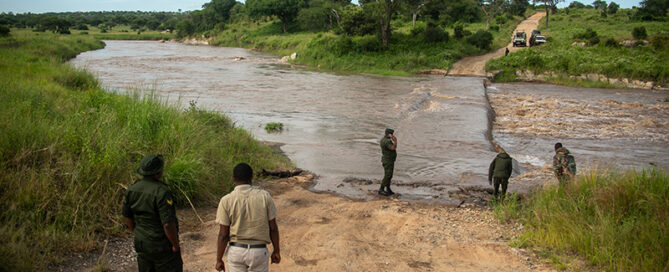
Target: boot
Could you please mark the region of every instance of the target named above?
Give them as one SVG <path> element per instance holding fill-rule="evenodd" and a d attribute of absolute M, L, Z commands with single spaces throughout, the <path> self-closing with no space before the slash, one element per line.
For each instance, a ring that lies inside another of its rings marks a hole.
<path fill-rule="evenodd" d="M 389 195 L 394 195 L 395 193 L 391 190 L 389 186 L 385 186 L 386 190 L 386 191 L 388 194 Z"/>
<path fill-rule="evenodd" d="M 379 190 L 378 193 L 380 195 L 387 196 L 391 195 L 385 190 L 384 191 L 384 186 L 382 185 Z"/>

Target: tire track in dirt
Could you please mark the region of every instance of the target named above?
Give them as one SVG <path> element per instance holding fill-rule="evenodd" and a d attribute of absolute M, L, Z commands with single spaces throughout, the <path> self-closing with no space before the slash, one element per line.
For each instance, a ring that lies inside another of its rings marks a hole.
<path fill-rule="evenodd" d="M 507 46 L 486 54 L 478 56 L 466 57 L 455 63 L 452 69 L 449 70 L 448 75 L 471 76 L 486 76 L 485 65 L 488 60 L 504 56 L 505 52 L 505 48 L 509 48 L 510 52 L 514 52 L 526 48 L 524 47 L 513 47 L 510 41 Z M 513 32 L 512 35 L 520 31 L 527 33 L 529 40 L 529 36 L 532 30 L 537 29 L 541 18 L 545 16 L 545 12 L 538 12 L 528 18 L 520 23 Z M 511 41 L 512 36 L 508 38 Z"/>

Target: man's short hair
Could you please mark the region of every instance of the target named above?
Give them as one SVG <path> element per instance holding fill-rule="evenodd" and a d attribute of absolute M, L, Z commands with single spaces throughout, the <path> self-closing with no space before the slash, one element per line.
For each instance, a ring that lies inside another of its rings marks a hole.
<path fill-rule="evenodd" d="M 236 181 L 249 183 L 252 181 L 253 173 L 252 167 L 245 163 L 239 163 L 234 167 L 233 172 L 233 177 Z"/>
<path fill-rule="evenodd" d="M 557 150 L 557 149 L 562 147 L 562 144 L 559 142 L 555 144 L 554 148 Z"/>

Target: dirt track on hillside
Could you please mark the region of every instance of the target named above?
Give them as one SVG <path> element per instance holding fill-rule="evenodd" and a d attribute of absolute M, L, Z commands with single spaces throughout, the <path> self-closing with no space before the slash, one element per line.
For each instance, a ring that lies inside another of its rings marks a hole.
<path fill-rule="evenodd" d="M 501 48 L 493 52 L 483 55 L 464 58 L 454 64 L 452 69 L 450 69 L 448 75 L 475 76 L 485 76 L 485 64 L 490 59 L 504 56 L 506 47 L 512 52 L 526 48 L 527 47 L 513 47 L 511 41 L 505 48 Z M 513 32 L 515 34 L 516 32 L 523 31 L 529 36 L 532 30 L 537 29 L 541 18 L 545 16 L 545 12 L 538 12 L 521 22 Z M 509 37 L 510 42 L 512 37 Z"/>

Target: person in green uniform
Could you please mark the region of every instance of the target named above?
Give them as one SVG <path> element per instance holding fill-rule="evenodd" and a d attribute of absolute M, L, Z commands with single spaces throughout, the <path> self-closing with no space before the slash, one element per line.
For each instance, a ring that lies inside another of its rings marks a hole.
<path fill-rule="evenodd" d="M 394 135 L 394 129 L 386 128 L 384 137 L 380 140 L 380 144 L 382 152 L 382 163 L 384 170 L 384 175 L 378 194 L 388 196 L 395 194 L 390 188 L 391 179 L 393 178 L 394 165 L 397 155 L 396 151 L 397 145 L 397 139 Z"/>
<path fill-rule="evenodd" d="M 502 151 L 495 158 L 491 163 L 489 167 L 489 177 L 488 175 L 489 182 L 492 186 L 494 179 L 494 191 L 493 195 L 494 199 L 498 199 L 500 184 L 502 188 L 501 197 L 502 201 L 503 200 L 507 191 L 508 181 L 512 173 L 513 166 L 512 165 L 512 159 L 506 152 Z"/>
<path fill-rule="evenodd" d="M 163 174 L 164 161 L 162 155 L 146 155 L 141 161 L 140 166 L 137 172 L 144 177 L 137 181 L 127 189 L 122 209 L 122 213 L 125 223 L 134 235 L 134 247 L 137 253 L 138 271 L 182 271 L 183 262 L 181 257 L 178 233 L 178 223 L 175 210 L 173 196 L 167 186 L 160 180 Z"/>
<path fill-rule="evenodd" d="M 576 173 L 576 165 L 575 160 L 573 156 L 568 149 L 564 148 L 562 144 L 558 142 L 554 145 L 555 150 L 555 154 L 553 158 L 553 167 L 554 173 L 559 182 L 560 185 L 563 185 L 575 177 Z"/>

